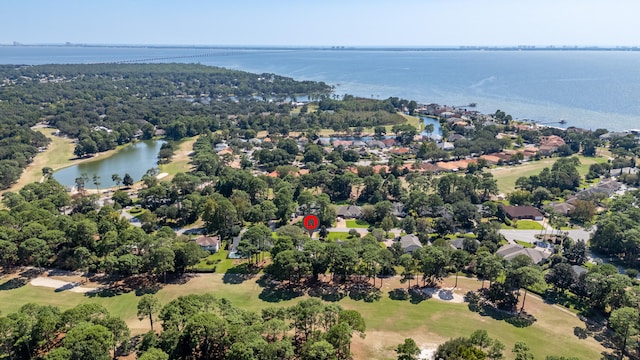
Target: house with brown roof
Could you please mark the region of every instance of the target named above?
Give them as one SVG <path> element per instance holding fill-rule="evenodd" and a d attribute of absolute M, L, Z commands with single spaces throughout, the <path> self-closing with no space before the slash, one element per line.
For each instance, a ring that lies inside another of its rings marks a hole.
<path fill-rule="evenodd" d="M 558 148 L 566 144 L 566 142 L 560 137 L 556 135 L 552 135 L 548 136 L 542 137 L 540 139 L 540 147 L 539 145 L 540 152 L 547 153 L 551 153 L 556 152 Z"/>
<path fill-rule="evenodd" d="M 421 164 L 422 168 L 422 169 L 427 172 L 439 173 L 446 170 L 438 166 L 438 165 L 427 162 Z"/>
<path fill-rule="evenodd" d="M 487 155 L 481 155 L 480 158 L 485 160 L 489 165 L 497 165 L 501 160 L 501 158 L 495 155 L 489 154 L 485 154 Z"/>
<path fill-rule="evenodd" d="M 197 238 L 196 239 L 195 241 L 203 250 L 208 251 L 214 253 L 214 252 L 218 252 L 220 249 L 221 242 L 219 236 L 201 236 Z"/>
<path fill-rule="evenodd" d="M 445 170 L 443 171 L 458 171 L 459 169 L 459 167 L 452 162 L 437 162 L 436 165 L 440 168 Z"/>
<path fill-rule="evenodd" d="M 514 126 L 517 130 L 522 131 L 528 131 L 532 130 L 536 128 L 536 125 L 534 124 L 515 124 Z"/>
<path fill-rule="evenodd" d="M 396 144 L 396 139 L 394 138 L 386 138 L 381 140 L 380 140 L 386 147 L 390 147 Z"/>
<path fill-rule="evenodd" d="M 228 154 L 233 154 L 233 150 L 230 148 L 228 147 L 224 149 L 217 152 L 218 157 L 219 156 L 222 156 Z"/>
<path fill-rule="evenodd" d="M 335 147 L 342 146 L 346 148 L 347 147 L 351 146 L 353 143 L 352 141 L 346 140 L 333 140 L 333 146 Z"/>
<path fill-rule="evenodd" d="M 525 219 L 540 221 L 544 218 L 543 214 L 536 208 L 532 206 L 513 206 L 501 205 L 501 207 L 505 213 L 508 218 L 512 220 L 514 219 L 518 220 Z"/>
<path fill-rule="evenodd" d="M 389 151 L 391 154 L 398 155 L 405 155 L 409 153 L 409 149 L 405 147 L 401 148 L 394 148 Z"/>

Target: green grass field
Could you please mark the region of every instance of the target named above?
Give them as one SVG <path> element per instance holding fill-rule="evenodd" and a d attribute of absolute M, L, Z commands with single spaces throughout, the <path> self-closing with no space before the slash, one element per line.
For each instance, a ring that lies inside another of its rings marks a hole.
<path fill-rule="evenodd" d="M 158 169 L 162 172 L 170 174 L 163 180 L 170 181 L 177 173 L 190 171 L 192 167 L 190 155 L 193 149 L 193 145 L 199 136 L 193 136 L 195 137 L 185 138 L 177 143 L 178 148 L 175 152 L 169 163 L 160 165 Z"/>
<path fill-rule="evenodd" d="M 507 194 L 515 190 L 515 182 L 520 177 L 527 177 L 539 174 L 543 168 L 548 167 L 550 168 L 558 158 L 546 158 L 541 160 L 529 162 L 515 166 L 505 166 L 493 168 L 490 171 L 497 180 L 499 193 Z M 577 156 L 580 160 L 581 164 L 577 169 L 581 176 L 587 175 L 590 164 L 606 162 L 606 158 L 601 157 L 595 158 L 591 157 Z"/>
<path fill-rule="evenodd" d="M 351 238 L 351 234 L 350 236 L 349 233 L 345 232 L 329 232 L 327 239 L 331 241 L 335 241 L 339 240 L 343 241 L 347 240 Z"/>
<path fill-rule="evenodd" d="M 229 251 L 227 250 L 220 250 L 220 251 L 210 255 L 203 259 L 197 264 L 194 266 L 194 270 L 200 272 L 207 272 L 226 273 L 229 269 L 233 267 L 233 260 L 228 258 L 227 258 Z"/>
<path fill-rule="evenodd" d="M 508 229 L 529 230 L 542 230 L 543 226 L 539 223 L 535 221 L 529 220 L 519 220 L 516 222 L 517 221 L 512 222 L 511 226 L 505 224 L 501 224 L 501 228 L 504 229 Z"/>
<path fill-rule="evenodd" d="M 346 220 L 346 224 L 347 228 L 369 228 L 370 226 L 371 225 L 367 222 L 363 220 L 359 220 L 351 219 L 350 220 Z"/>
<path fill-rule="evenodd" d="M 550 354 L 578 357 L 585 360 L 599 358 L 603 348 L 592 339 L 579 340 L 573 333 L 573 327 L 584 327 L 583 323 L 570 312 L 544 303 L 533 295 L 527 297 L 527 309 L 538 319 L 531 327 L 518 328 L 503 321 L 470 312 L 465 304 L 450 303 L 435 299 L 431 299 L 413 303 L 408 300 L 391 300 L 388 295 L 393 286 L 386 279 L 382 286 L 383 295 L 381 300 L 369 303 L 346 296 L 337 303 L 345 308 L 359 311 L 365 319 L 367 328 L 365 339 L 354 337 L 352 348 L 355 358 L 386 359 L 395 358 L 392 348 L 408 337 L 413 337 L 420 347 L 432 346 L 452 337 L 467 336 L 476 329 L 486 329 L 491 337 L 497 338 L 507 346 L 506 359 L 514 359 L 510 351 L 516 341 L 525 341 L 532 349 L 537 359 Z M 137 297 L 134 292 L 108 297 L 92 297 L 66 291 L 57 292 L 53 289 L 26 285 L 12 290 L 0 290 L 0 309 L 4 315 L 15 311 L 28 302 L 55 305 L 64 310 L 81 303 L 94 302 L 104 305 L 112 314 L 125 319 L 134 334 L 142 333 L 148 330 L 148 321 L 138 321 L 136 314 Z M 172 284 L 164 286 L 156 294 L 163 304 L 181 295 L 211 292 L 217 296 L 229 299 L 234 305 L 248 310 L 257 311 L 268 306 L 291 306 L 307 295 L 279 301 L 275 298 L 262 296 L 264 289 L 256 282 L 260 275 L 240 281 L 230 281 L 229 275 L 215 274 L 202 274 L 192 278 L 184 285 Z M 459 287 L 479 287 L 479 281 L 460 277 Z"/>

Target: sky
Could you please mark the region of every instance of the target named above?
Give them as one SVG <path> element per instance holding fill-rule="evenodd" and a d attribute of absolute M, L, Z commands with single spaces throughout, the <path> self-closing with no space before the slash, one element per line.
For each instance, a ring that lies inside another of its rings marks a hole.
<path fill-rule="evenodd" d="M 91 44 L 290 46 L 514 46 L 518 45 L 640 46 L 640 1 L 636 0 L 315 0 L 235 0 L 231 1 L 207 0 L 54 0 L 1 0 L 0 11 L 4 16 L 0 24 L 0 44 L 10 44 L 15 41 L 25 44 L 58 44 L 67 42 Z"/>

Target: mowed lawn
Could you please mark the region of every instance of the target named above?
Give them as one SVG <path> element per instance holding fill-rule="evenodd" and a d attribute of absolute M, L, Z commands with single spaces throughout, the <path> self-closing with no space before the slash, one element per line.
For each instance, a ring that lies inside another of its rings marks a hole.
<path fill-rule="evenodd" d="M 400 285 L 386 279 L 382 286 L 383 295 L 380 301 L 370 303 L 345 297 L 338 302 L 342 307 L 359 311 L 365 319 L 367 326 L 366 336 L 363 340 L 354 335 L 352 349 L 355 359 L 396 359 L 393 348 L 407 337 L 413 337 L 421 348 L 434 348 L 440 343 L 452 337 L 465 336 L 478 329 L 486 329 L 491 337 L 497 338 L 506 345 L 505 355 L 507 359 L 514 359 L 510 351 L 516 341 L 525 341 L 532 348 L 536 358 L 544 359 L 546 355 L 576 356 L 584 360 L 599 358 L 604 348 L 592 338 L 581 340 L 574 335 L 574 327 L 584 327 L 583 323 L 574 315 L 564 309 L 543 303 L 539 298 L 528 295 L 526 309 L 538 319 L 531 327 L 517 328 L 505 322 L 471 312 L 465 304 L 447 302 L 432 298 L 413 305 L 410 301 L 391 300 L 387 292 Z M 139 298 L 132 292 L 111 297 L 91 297 L 66 291 L 57 292 L 53 289 L 25 285 L 19 288 L 10 290 L 0 290 L 0 309 L 5 315 L 16 310 L 25 303 L 33 302 L 58 306 L 64 310 L 81 303 L 96 302 L 105 306 L 112 314 L 124 318 L 135 335 L 149 330 L 148 320 L 139 321 L 136 316 L 136 305 Z M 265 291 L 257 282 L 259 276 L 243 281 L 233 277 L 220 274 L 202 274 L 192 278 L 185 284 L 169 284 L 158 290 L 157 295 L 163 304 L 181 295 L 210 292 L 217 296 L 229 299 L 234 305 L 248 310 L 257 311 L 269 306 L 292 306 L 307 295 L 281 301 L 265 295 Z M 478 288 L 481 283 L 473 279 L 459 278 L 460 295 L 469 288 Z M 453 286 L 452 278 L 447 278 L 443 287 Z"/>
<path fill-rule="evenodd" d="M 169 163 L 165 164 L 159 165 L 159 169 L 161 173 L 168 173 L 169 175 L 163 179 L 169 181 L 178 173 L 182 172 L 186 173 L 192 169 L 191 160 L 191 154 L 193 150 L 193 145 L 199 136 L 192 137 L 181 140 L 177 145 L 178 147 L 175 152 Z"/>
<path fill-rule="evenodd" d="M 0 193 L 11 191 L 16 192 L 27 184 L 40 181 L 42 177 L 42 168 L 46 167 L 50 167 L 56 170 L 69 165 L 72 163 L 73 152 L 75 145 L 72 139 L 51 135 L 58 129 L 48 128 L 39 128 L 35 130 L 42 133 L 51 140 L 46 150 L 37 154 L 32 163 L 28 165 L 17 182 L 10 188 Z"/>
<path fill-rule="evenodd" d="M 507 229 L 530 230 L 542 230 L 543 228 L 542 224 L 536 221 L 530 220 L 517 220 L 519 221 L 514 221 L 511 226 L 509 226 L 505 224 L 501 224 L 501 228 L 503 229 Z"/>
<path fill-rule="evenodd" d="M 363 220 L 349 219 L 350 220 L 346 220 L 346 224 L 347 228 L 369 228 L 371 225 L 367 222 Z"/>
<path fill-rule="evenodd" d="M 551 168 L 558 158 L 546 158 L 541 160 L 529 162 L 520 165 L 512 166 L 503 166 L 494 168 L 489 170 L 497 181 L 499 193 L 506 194 L 514 191 L 516 180 L 521 177 L 527 177 L 538 174 L 546 167 Z M 577 156 L 582 164 L 577 168 L 581 176 L 587 175 L 590 164 L 607 162 L 605 157 L 591 157 Z"/>

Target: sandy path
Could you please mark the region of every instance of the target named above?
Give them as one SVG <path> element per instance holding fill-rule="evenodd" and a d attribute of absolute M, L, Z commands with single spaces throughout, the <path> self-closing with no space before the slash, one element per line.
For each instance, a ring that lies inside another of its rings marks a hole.
<path fill-rule="evenodd" d="M 84 293 L 93 292 L 99 289 L 91 287 L 86 287 L 78 286 L 79 284 L 77 283 L 58 280 L 46 277 L 38 277 L 31 280 L 30 284 L 33 286 L 47 287 L 56 289 L 58 291 L 68 291 L 76 293 Z"/>

